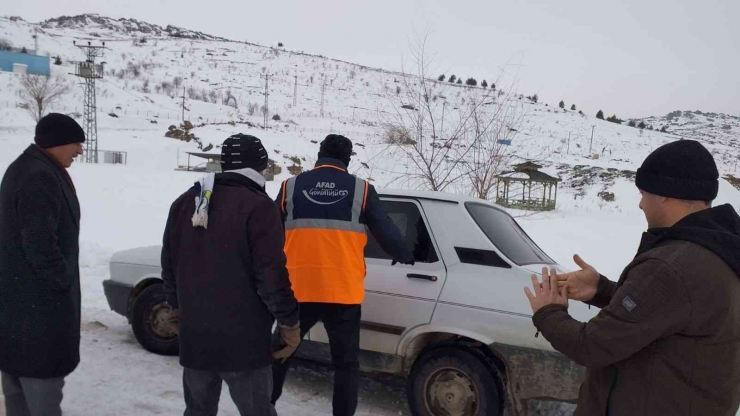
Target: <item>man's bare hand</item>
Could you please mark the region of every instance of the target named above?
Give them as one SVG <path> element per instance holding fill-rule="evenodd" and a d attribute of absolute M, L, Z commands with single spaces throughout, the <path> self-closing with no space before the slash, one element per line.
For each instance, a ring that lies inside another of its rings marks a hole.
<path fill-rule="evenodd" d="M 527 287 L 524 288 L 525 293 L 529 300 L 534 314 L 540 309 L 545 306 L 553 304 L 568 306 L 567 287 L 558 288 L 558 277 L 554 268 L 548 271 L 548 268 L 542 268 L 542 282 L 540 282 L 536 275 L 532 275 L 532 280 L 534 293 Z"/>
<path fill-rule="evenodd" d="M 600 275 L 595 268 L 586 263 L 577 253 L 574 257 L 575 263 L 582 269 L 573 272 L 557 275 L 557 283 L 559 288 L 567 287 L 567 294 L 569 299 L 586 302 L 593 299 L 597 291 Z"/>

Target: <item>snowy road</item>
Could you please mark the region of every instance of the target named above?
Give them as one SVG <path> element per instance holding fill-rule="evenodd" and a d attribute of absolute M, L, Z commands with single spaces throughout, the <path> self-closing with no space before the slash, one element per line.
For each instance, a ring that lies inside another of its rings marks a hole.
<path fill-rule="evenodd" d="M 94 247 L 88 247 L 82 258 L 90 260 L 82 268 L 83 302 L 81 364 L 67 380 L 63 409 L 65 416 L 116 416 L 181 415 L 184 410 L 181 376 L 183 371 L 176 357 L 163 357 L 145 351 L 136 341 L 126 319 L 108 310 L 101 283 L 107 276 L 107 260 L 109 253 L 95 253 Z M 294 416 L 315 416 L 331 414 L 332 381 L 331 372 L 319 366 L 301 365 L 289 373 L 284 394 L 277 406 L 278 414 Z M 392 379 L 381 382 L 363 376 L 361 387 L 358 415 L 408 415 L 403 380 Z M 239 416 L 228 394 L 228 388 L 223 388 L 219 416 Z M 4 401 L 0 395 L 0 416 L 5 416 Z"/>
<path fill-rule="evenodd" d="M 97 320 L 84 322 L 81 347 L 82 361 L 79 367 L 67 380 L 63 405 L 65 416 L 112 416 L 175 415 L 182 414 L 184 407 L 181 379 L 181 369 L 176 357 L 162 357 L 146 352 L 138 345 L 124 319 L 105 313 L 99 315 Z M 278 413 L 282 415 L 313 416 L 330 414 L 332 381 L 328 370 L 300 366 L 289 373 L 285 394 L 278 404 Z M 381 383 L 363 376 L 358 415 L 408 415 L 402 384 L 397 380 Z M 234 416 L 239 415 L 228 395 L 228 389 L 223 389 L 219 415 Z M 5 416 L 4 405 L 0 405 L 0 415 Z"/>

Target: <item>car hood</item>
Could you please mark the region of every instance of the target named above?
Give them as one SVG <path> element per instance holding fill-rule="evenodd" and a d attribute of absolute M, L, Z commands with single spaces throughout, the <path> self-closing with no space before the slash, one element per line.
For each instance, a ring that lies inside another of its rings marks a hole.
<path fill-rule="evenodd" d="M 145 266 L 160 267 L 161 265 L 161 246 L 149 246 L 147 247 L 142 247 L 118 252 L 113 255 L 111 259 L 111 263 L 133 264 Z"/>
<path fill-rule="evenodd" d="M 521 266 L 522 268 L 539 276 L 542 272 L 542 268 L 545 267 L 549 269 L 554 267 L 558 273 L 566 273 L 571 271 L 558 264 L 529 264 Z"/>

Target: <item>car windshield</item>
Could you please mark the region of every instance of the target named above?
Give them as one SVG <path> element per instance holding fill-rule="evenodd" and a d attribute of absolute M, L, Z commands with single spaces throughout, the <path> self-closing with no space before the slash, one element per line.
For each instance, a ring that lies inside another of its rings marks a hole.
<path fill-rule="evenodd" d="M 487 205 L 476 203 L 466 203 L 466 208 L 480 228 L 497 248 L 509 259 L 518 265 L 522 266 L 530 264 L 554 264 L 555 262 L 540 249 L 530 238 L 511 216 L 502 211 Z"/>

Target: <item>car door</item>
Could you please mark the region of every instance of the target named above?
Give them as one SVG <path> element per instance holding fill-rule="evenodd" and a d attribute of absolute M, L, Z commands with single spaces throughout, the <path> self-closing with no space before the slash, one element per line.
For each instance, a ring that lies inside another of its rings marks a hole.
<path fill-rule="evenodd" d="M 422 207 L 417 200 L 395 197 L 382 197 L 381 200 L 389 216 L 398 227 L 405 239 L 413 248 L 416 264 L 412 266 L 399 264 L 392 266 L 392 257 L 384 252 L 370 232 L 368 232 L 368 244 L 365 251 L 367 270 L 365 281 L 366 295 L 362 307 L 361 349 L 366 350 L 394 354 L 402 333 L 416 326 L 429 323 L 446 278 L 446 270 Z M 317 326 L 316 330 L 311 332 L 311 340 L 327 342 L 323 327 Z"/>

